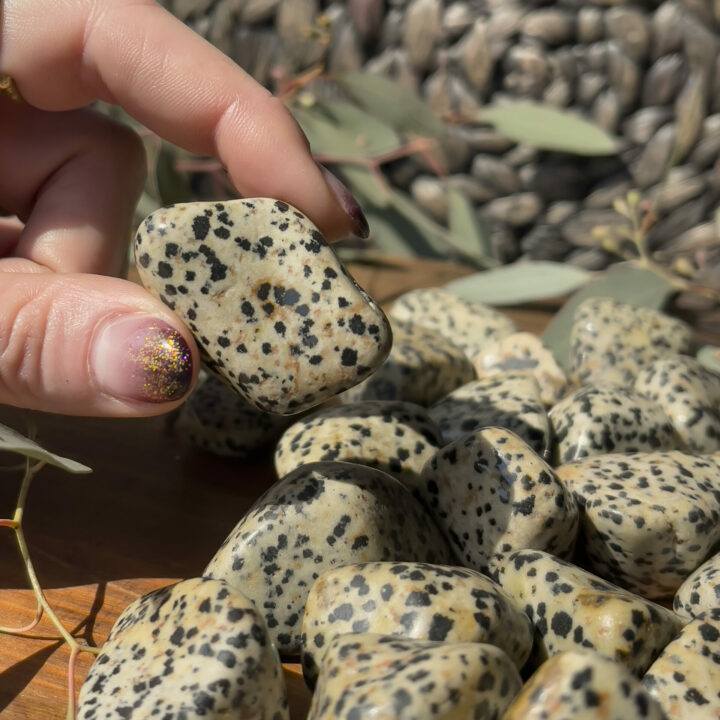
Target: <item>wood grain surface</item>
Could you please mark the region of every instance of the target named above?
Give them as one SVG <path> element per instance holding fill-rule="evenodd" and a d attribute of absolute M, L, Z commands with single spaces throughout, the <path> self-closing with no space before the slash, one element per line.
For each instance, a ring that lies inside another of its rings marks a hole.
<path fill-rule="evenodd" d="M 119 612 L 138 596 L 177 579 L 198 576 L 231 529 L 254 501 L 274 481 L 269 450 L 250 460 L 227 460 L 199 452 L 173 433 L 166 417 L 134 420 L 75 418 L 34 414 L 41 442 L 51 450 L 80 461 L 94 468 L 91 475 L 70 475 L 48 467 L 35 480 L 27 503 L 24 527 L 41 584 L 68 629 L 94 646 L 102 644 Z M 0 635 L 0 716 L 5 720 L 59 720 L 65 717 L 68 649 L 56 640 L 56 633 L 45 618 L 28 639 Z M 438 285 L 469 272 L 466 268 L 441 263 L 397 261 L 383 265 L 350 267 L 360 284 L 383 304 L 412 287 Z M 0 626 L 23 625 L 33 617 L 34 605 L 10 530 L 0 528 Z M 540 332 L 559 303 L 508 311 L 522 329 Z M 295 720 L 304 717 L 309 697 L 295 666 L 289 664 L 286 674 Z M 0 518 L 12 515 L 20 480 L 17 474 L 0 474 Z M 0 407 L 0 421 L 24 432 L 27 419 L 22 411 Z M 75 674 L 78 689 L 93 657 L 81 654 Z M 717 316 L 706 321 L 704 339 L 716 337 Z M 0 463 L 17 462 L 16 458 L 0 455 Z"/>

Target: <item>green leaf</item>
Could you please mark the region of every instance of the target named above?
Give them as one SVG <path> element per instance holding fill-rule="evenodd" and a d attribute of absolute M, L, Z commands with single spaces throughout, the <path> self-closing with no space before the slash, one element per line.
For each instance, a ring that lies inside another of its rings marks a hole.
<path fill-rule="evenodd" d="M 191 201 L 191 190 L 186 177 L 178 172 L 175 168 L 176 155 L 168 146 L 163 146 L 157 158 L 155 170 L 157 189 L 160 200 L 163 206 Z"/>
<path fill-rule="evenodd" d="M 316 105 L 317 111 L 334 120 L 336 124 L 346 132 L 354 136 L 357 147 L 362 151 L 367 158 L 394 151 L 403 145 L 397 132 L 390 125 L 347 102 L 329 101 Z"/>
<path fill-rule="evenodd" d="M 380 207 L 384 207 L 388 205 L 389 199 L 389 195 L 378 181 L 370 169 L 367 167 L 350 163 L 341 163 L 335 166 L 335 167 L 354 196 L 361 196 L 370 202 Z"/>
<path fill-rule="evenodd" d="M 463 253 L 478 260 L 484 264 L 496 264 L 498 260 L 493 248 L 489 230 L 477 215 L 472 204 L 463 193 L 452 187 L 448 190 L 450 242 Z"/>
<path fill-rule="evenodd" d="M 58 467 L 72 473 L 92 473 L 92 469 L 75 461 L 54 454 L 46 450 L 33 441 L 25 437 L 10 427 L 0 424 L 0 451 L 14 452 Z"/>
<path fill-rule="evenodd" d="M 720 348 L 716 346 L 705 345 L 699 349 L 696 356 L 699 363 L 707 370 L 717 375 L 720 375 Z"/>
<path fill-rule="evenodd" d="M 400 131 L 433 137 L 442 137 L 445 133 L 445 126 L 443 122 L 426 103 L 419 98 L 417 94 L 394 82 L 382 77 L 366 73 L 347 73 L 335 77 L 336 81 L 340 86 L 353 100 L 370 113 Z"/>
<path fill-rule="evenodd" d="M 449 283 L 444 287 L 454 294 L 469 300 L 477 301 L 493 305 L 510 305 L 543 299 L 563 296 L 584 284 L 592 277 L 590 273 L 570 265 L 550 262 L 524 262 L 496 268 L 462 278 Z"/>
<path fill-rule="evenodd" d="M 418 255 L 407 234 L 400 231 L 397 225 L 393 220 L 390 213 L 381 209 L 373 210 L 368 207 L 364 211 L 370 227 L 369 241 L 387 255 L 412 258 Z"/>
<path fill-rule="evenodd" d="M 598 126 L 572 113 L 528 102 L 513 102 L 497 106 L 490 106 L 479 110 L 476 117 L 478 121 L 490 124 L 498 131 L 514 141 L 528 144 L 536 148 L 589 156 L 614 154 L 618 151 L 617 141 Z"/>
<path fill-rule="evenodd" d="M 653 309 L 662 309 L 668 299 L 674 292 L 672 284 L 664 277 L 652 271 L 632 265 L 621 265 L 611 269 L 601 277 L 589 283 L 569 300 L 555 316 L 542 335 L 543 342 L 553 353 L 557 362 L 566 370 L 570 367 L 570 335 L 577 306 L 586 299 L 594 297 L 608 297 L 618 301 Z"/>
<path fill-rule="evenodd" d="M 308 138 L 313 152 L 317 154 L 365 158 L 392 151 L 400 146 L 400 141 L 396 133 L 388 126 L 363 112 L 345 103 L 334 103 L 325 105 L 317 105 L 310 108 L 293 108 L 293 114 Z"/>

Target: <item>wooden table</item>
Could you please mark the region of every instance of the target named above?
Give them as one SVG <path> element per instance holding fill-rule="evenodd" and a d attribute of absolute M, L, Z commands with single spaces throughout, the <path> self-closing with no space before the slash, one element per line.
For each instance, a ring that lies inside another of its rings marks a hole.
<path fill-rule="evenodd" d="M 41 441 L 47 448 L 93 467 L 92 475 L 70 475 L 49 467 L 41 472 L 30 490 L 24 526 L 40 581 L 67 628 L 91 644 L 101 645 L 119 612 L 139 595 L 180 578 L 197 576 L 233 527 L 256 498 L 274 481 L 269 453 L 252 460 L 228 460 L 201 453 L 172 433 L 165 418 L 122 420 L 75 418 L 36 414 Z M 45 619 L 29 639 L 0 635 L 0 716 L 5 720 L 60 720 L 65 714 L 68 648 L 54 640 L 56 633 Z M 463 267 L 427 262 L 398 261 L 391 267 L 352 266 L 352 271 L 362 286 L 383 304 L 410 288 L 442 284 L 469 271 Z M 0 625 L 21 626 L 33 618 L 34 602 L 27 585 L 10 530 L 0 529 Z M 538 332 L 547 324 L 557 303 L 507 312 L 522 329 Z M 288 667 L 287 678 L 295 718 L 303 718 L 309 697 L 295 667 Z M 0 517 L 8 517 L 14 508 L 19 480 L 16 474 L 0 473 Z M 0 406 L 0 421 L 23 431 L 25 425 L 23 412 Z M 77 666 L 75 684 L 79 687 L 93 659 L 82 653 Z M 705 326 L 707 340 L 717 328 L 716 316 Z"/>

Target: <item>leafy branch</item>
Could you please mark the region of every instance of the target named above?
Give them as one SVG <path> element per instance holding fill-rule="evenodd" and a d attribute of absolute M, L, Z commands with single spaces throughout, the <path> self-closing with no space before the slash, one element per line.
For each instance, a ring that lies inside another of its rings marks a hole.
<path fill-rule="evenodd" d="M 31 420 L 29 426 L 28 437 L 24 437 L 12 429 L 0 424 L 0 450 L 18 453 L 25 456 L 24 472 L 12 518 L 0 519 L 0 527 L 9 528 L 14 532 L 20 556 L 31 588 L 36 600 L 36 610 L 33 620 L 21 627 L 0 627 L 0 633 L 17 637 L 37 637 L 29 634 L 39 623 L 43 615 L 47 616 L 59 633 L 57 640 L 66 643 L 70 650 L 68 665 L 68 698 L 66 714 L 67 720 L 74 720 L 76 705 L 74 677 L 77 657 L 82 652 L 98 654 L 99 649 L 80 642 L 65 628 L 45 596 L 33 564 L 23 527 L 23 522 L 27 500 L 31 484 L 36 475 L 48 464 L 54 465 L 70 472 L 82 473 L 91 472 L 90 468 L 74 461 L 49 452 L 36 443 L 36 429 Z"/>

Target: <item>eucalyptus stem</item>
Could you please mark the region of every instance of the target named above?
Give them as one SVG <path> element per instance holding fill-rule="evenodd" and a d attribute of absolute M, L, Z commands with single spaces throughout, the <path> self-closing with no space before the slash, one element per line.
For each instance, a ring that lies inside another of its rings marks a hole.
<path fill-rule="evenodd" d="M 27 499 L 32 479 L 47 464 L 42 461 L 32 465 L 29 457 L 25 463 L 25 473 L 22 480 L 12 520 L 0 520 L 0 527 L 9 527 L 14 531 L 20 555 L 23 562 L 29 583 L 37 602 L 35 618 L 24 627 L 18 628 L 0 627 L 0 634 L 22 635 L 36 626 L 45 613 L 58 632 L 61 638 L 70 648 L 68 683 L 68 701 L 65 720 L 74 720 L 76 708 L 74 675 L 77 657 L 81 651 L 96 655 L 100 653 L 100 649 L 79 643 L 65 627 L 55 613 L 44 594 L 31 559 L 22 524 Z M 30 433 L 31 437 L 35 436 L 34 426 Z"/>

